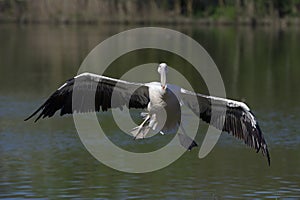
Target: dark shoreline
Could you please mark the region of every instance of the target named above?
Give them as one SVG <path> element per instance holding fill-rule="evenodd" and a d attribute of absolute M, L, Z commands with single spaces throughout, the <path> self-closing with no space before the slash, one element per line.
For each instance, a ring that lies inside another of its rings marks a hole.
<path fill-rule="evenodd" d="M 300 26 L 300 18 L 296 17 L 292 18 L 285 18 L 273 19 L 269 18 L 259 19 L 241 18 L 237 20 L 221 19 L 204 18 L 198 19 L 185 18 L 165 20 L 145 19 L 147 20 L 86 20 L 64 20 L 60 21 L 46 20 L 41 21 L 37 20 L 30 20 L 32 21 L 25 20 L 21 21 L 17 20 L 0 19 L 0 25 L 5 24 L 13 24 L 28 25 L 32 24 L 57 25 L 95 25 L 104 24 L 127 25 L 182 25 L 217 26 L 253 26 L 251 27 L 260 26 L 266 26 L 283 28 L 291 26 Z"/>
<path fill-rule="evenodd" d="M 300 26 L 300 1 L 289 1 L 267 0 L 257 1 L 251 0 L 247 1 L 239 0 L 230 1 L 222 0 L 203 0 L 199 1 L 193 0 L 151 0 L 147 1 L 131 0 L 78 0 L 74 1 L 58 0 L 21 0 L 2 0 L 0 3 L 0 24 L 8 23 L 25 24 L 56 24 L 60 25 L 77 24 L 84 24 L 88 25 L 101 24 L 140 25 L 179 25 L 188 24 L 200 26 L 267 26 L 283 28 L 290 26 Z"/>

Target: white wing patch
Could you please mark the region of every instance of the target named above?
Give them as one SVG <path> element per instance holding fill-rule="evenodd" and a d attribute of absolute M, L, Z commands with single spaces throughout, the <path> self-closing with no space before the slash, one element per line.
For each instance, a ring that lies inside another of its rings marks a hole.
<path fill-rule="evenodd" d="M 76 79 L 80 77 L 82 77 L 86 76 L 90 77 L 90 79 L 96 82 L 98 82 L 102 79 L 114 81 L 114 82 L 118 83 L 118 82 L 130 85 L 142 86 L 146 84 L 141 83 L 131 82 L 126 81 L 113 78 L 108 77 L 95 74 L 87 72 L 85 72 L 83 73 L 78 75 L 74 77 Z"/>
<path fill-rule="evenodd" d="M 65 83 L 56 90 L 60 90 L 68 84 L 66 83 Z"/>
<path fill-rule="evenodd" d="M 222 98 L 218 97 L 214 97 L 210 96 L 209 98 L 213 99 L 214 100 L 218 100 L 227 102 L 227 106 L 232 107 L 240 107 L 244 109 L 246 111 L 250 111 L 249 107 L 245 104 L 245 103 L 233 100 Z"/>

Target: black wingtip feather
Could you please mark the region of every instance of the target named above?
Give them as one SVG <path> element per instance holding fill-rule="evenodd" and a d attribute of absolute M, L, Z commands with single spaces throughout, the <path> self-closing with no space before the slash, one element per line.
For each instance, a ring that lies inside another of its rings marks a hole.
<path fill-rule="evenodd" d="M 266 143 L 264 147 L 263 146 L 263 151 L 262 151 L 264 156 L 268 157 L 267 158 L 268 164 L 268 166 L 270 166 L 271 158 L 270 160 L 270 156 Z"/>
<path fill-rule="evenodd" d="M 42 110 L 45 105 L 45 103 L 43 104 L 33 113 L 28 117 L 25 119 L 23 120 L 26 121 L 27 121 L 37 114 L 40 110 Z M 35 122 L 41 117 L 39 116 L 38 118 L 33 121 Z"/>

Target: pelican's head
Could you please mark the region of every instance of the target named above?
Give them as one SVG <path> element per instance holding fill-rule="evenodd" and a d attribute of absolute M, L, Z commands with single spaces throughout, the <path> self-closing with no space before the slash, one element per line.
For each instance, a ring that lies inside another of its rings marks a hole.
<path fill-rule="evenodd" d="M 158 67 L 158 73 L 160 73 L 161 79 L 161 85 L 164 90 L 166 87 L 166 81 L 167 83 L 166 76 L 168 71 L 167 67 L 168 67 L 166 63 L 160 63 Z"/>

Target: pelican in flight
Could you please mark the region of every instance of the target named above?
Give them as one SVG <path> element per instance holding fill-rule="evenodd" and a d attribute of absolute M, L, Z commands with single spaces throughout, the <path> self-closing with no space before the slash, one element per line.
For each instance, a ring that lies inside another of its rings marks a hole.
<path fill-rule="evenodd" d="M 158 67 L 158 72 L 160 75 L 160 82 L 140 83 L 129 82 L 112 78 L 89 73 L 83 73 L 72 78 L 67 81 L 60 87 L 31 115 L 25 121 L 39 113 L 35 122 L 41 118 L 52 117 L 60 109 L 60 115 L 70 114 L 75 112 L 106 111 L 111 108 L 118 108 L 122 109 L 123 105 L 131 108 L 145 109 L 148 111 L 141 114 L 144 118 L 143 122 L 131 131 L 135 139 L 140 139 L 144 138 L 150 130 L 162 133 L 171 132 L 179 129 L 183 132 L 178 134 L 179 140 L 182 146 L 189 150 L 198 145 L 195 141 L 187 135 L 185 130 L 181 123 L 181 106 L 185 105 L 193 111 L 199 118 L 220 130 L 227 132 L 237 138 L 243 140 L 245 144 L 253 148 L 258 152 L 261 151 L 263 155 L 267 157 L 268 163 L 270 166 L 270 158 L 266 142 L 257 121 L 255 117 L 246 104 L 242 102 L 216 97 L 208 96 L 192 92 L 172 84 L 167 84 L 167 69 L 168 67 L 166 63 L 160 63 Z M 95 95 L 95 105 L 85 105 L 84 101 L 88 95 Z M 77 93 L 77 103 L 72 105 L 73 91 Z M 213 105 L 216 114 L 212 115 L 212 109 Z"/>

